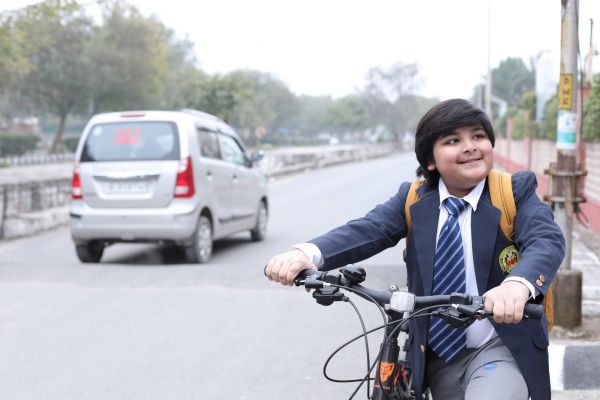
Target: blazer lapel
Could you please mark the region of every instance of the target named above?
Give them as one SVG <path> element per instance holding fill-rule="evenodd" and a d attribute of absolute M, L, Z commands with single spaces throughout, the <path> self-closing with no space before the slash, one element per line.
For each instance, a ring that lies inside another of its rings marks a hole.
<path fill-rule="evenodd" d="M 501 211 L 492 205 L 490 199 L 489 192 L 486 188 L 482 194 L 477 207 L 477 211 L 472 213 L 471 224 L 473 258 L 478 290 L 480 295 L 484 294 L 487 290 L 490 268 L 492 264 L 499 223 L 501 214 Z"/>
<path fill-rule="evenodd" d="M 420 197 L 419 201 L 412 205 L 410 209 L 412 222 L 411 231 L 409 235 L 412 235 L 417 252 L 416 256 L 421 277 L 423 283 L 424 295 L 431 295 L 433 282 L 433 271 L 435 260 L 437 230 L 439 215 L 439 194 L 437 186 L 433 188 L 427 184 L 425 184 L 416 190 Z"/>

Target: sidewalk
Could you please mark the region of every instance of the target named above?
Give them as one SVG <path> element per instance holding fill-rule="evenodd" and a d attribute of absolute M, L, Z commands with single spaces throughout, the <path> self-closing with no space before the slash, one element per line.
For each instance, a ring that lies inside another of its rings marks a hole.
<path fill-rule="evenodd" d="M 571 268 L 582 271 L 582 326 L 571 329 L 566 329 L 555 325 L 553 331 L 549 333 L 550 344 L 549 348 L 550 362 L 550 370 L 553 400 L 567 400 L 600 399 L 600 235 L 585 227 L 579 221 L 573 220 L 573 234 Z M 493 168 L 502 172 L 507 172 L 504 168 L 496 163 Z"/>
<path fill-rule="evenodd" d="M 583 276 L 582 293 L 582 326 L 571 329 L 566 329 L 556 325 L 550 335 L 550 349 L 551 376 L 553 392 L 552 399 L 564 400 L 595 399 L 600 399 L 600 236 L 577 221 L 574 222 L 571 268 L 582 271 Z"/>

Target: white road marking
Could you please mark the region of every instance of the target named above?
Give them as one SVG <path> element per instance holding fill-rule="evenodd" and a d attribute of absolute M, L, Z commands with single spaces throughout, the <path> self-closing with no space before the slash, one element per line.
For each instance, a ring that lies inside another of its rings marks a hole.
<path fill-rule="evenodd" d="M 552 344 L 548 347 L 549 355 L 550 374 L 551 386 L 552 391 L 560 391 L 564 390 L 563 362 L 566 346 L 557 344 Z"/>

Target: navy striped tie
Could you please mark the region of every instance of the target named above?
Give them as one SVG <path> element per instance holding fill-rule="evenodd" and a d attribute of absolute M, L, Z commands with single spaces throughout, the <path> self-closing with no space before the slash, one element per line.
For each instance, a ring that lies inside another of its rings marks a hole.
<path fill-rule="evenodd" d="M 448 211 L 448 218 L 440 232 L 436 252 L 433 279 L 433 295 L 445 295 L 453 293 L 464 293 L 466 289 L 466 284 L 463 245 L 458 220 L 459 214 L 463 212 L 467 206 L 466 201 L 453 197 L 449 197 L 444 200 L 444 205 Z M 466 329 L 454 328 L 439 318 L 432 318 L 429 333 L 429 344 L 438 356 L 444 359 L 446 363 L 452 361 L 466 346 Z"/>

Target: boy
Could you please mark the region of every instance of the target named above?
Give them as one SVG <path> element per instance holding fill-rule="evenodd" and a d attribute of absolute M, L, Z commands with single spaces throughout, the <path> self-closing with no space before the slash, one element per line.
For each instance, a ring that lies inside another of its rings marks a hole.
<path fill-rule="evenodd" d="M 534 194 L 537 184 L 534 173 L 524 171 L 513 175 L 512 184 L 517 212 L 514 222 L 514 244 L 520 257 L 519 262 L 510 266 L 502 262 L 502 255 L 515 250 L 499 228 L 500 211 L 491 204 L 486 178 L 493 165 L 494 132 L 487 114 L 466 100 L 453 99 L 438 104 L 425 114 L 417 127 L 415 149 L 418 162 L 417 176 L 423 176 L 427 182 L 416 191 L 421 199 L 410 207 L 412 223 L 406 247 L 406 257 L 409 291 L 419 296 L 463 292 L 486 297 L 485 309 L 494 313 L 493 320 L 478 321 L 466 329 L 455 329 L 425 318 L 411 319 L 410 336 L 414 386 L 417 399 L 428 386 L 435 400 L 523 399 L 544 400 L 551 398 L 548 358 L 547 320 L 522 322 L 524 304 L 530 299 L 541 302 L 564 256 L 564 237 L 553 219 L 552 211 Z M 362 218 L 348 223 L 270 260 L 266 269 L 267 278 L 291 286 L 293 278 L 303 269 L 329 270 L 366 259 L 396 244 L 406 236 L 405 203 L 411 183 L 403 183 L 397 194 Z"/>

